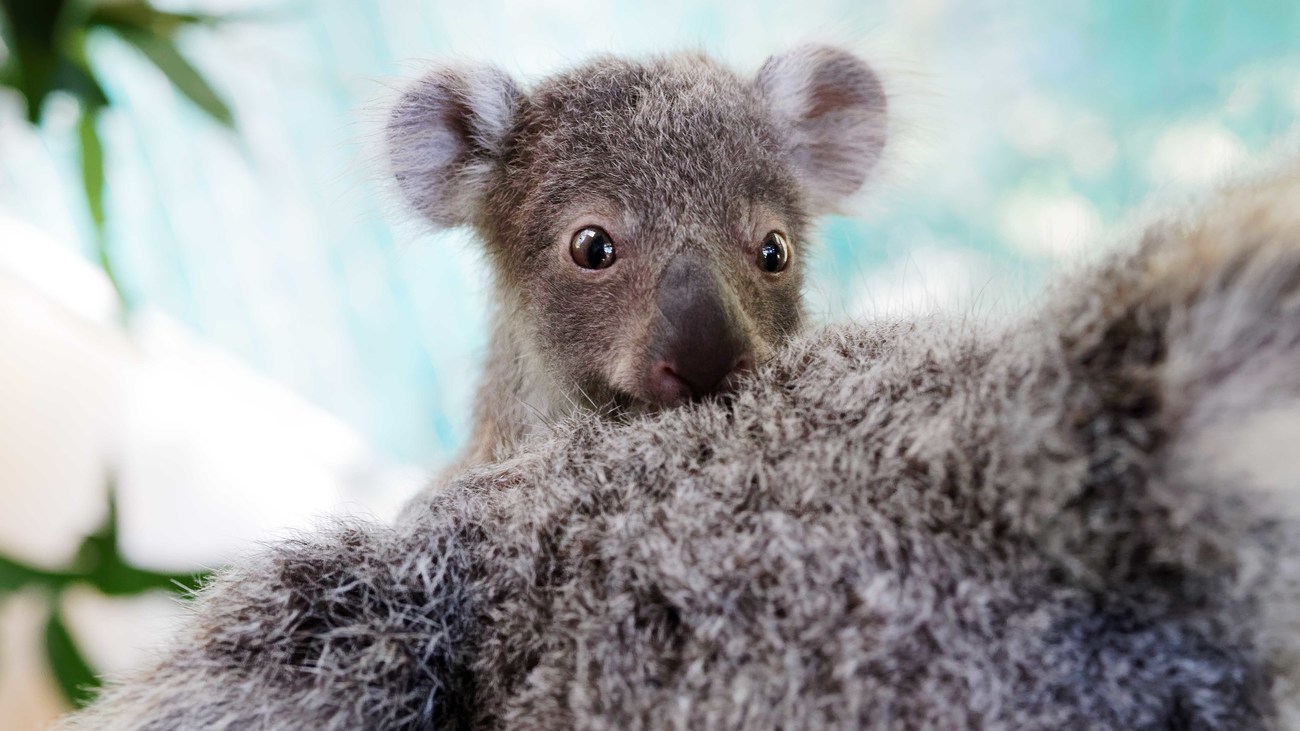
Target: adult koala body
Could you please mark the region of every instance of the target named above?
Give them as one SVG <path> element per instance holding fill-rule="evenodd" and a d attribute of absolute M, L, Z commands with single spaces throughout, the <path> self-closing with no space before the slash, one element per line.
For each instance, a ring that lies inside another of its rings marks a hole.
<path fill-rule="evenodd" d="M 1007 327 L 985 327 L 962 317 L 864 323 L 798 337 L 733 395 L 629 421 L 580 419 L 504 461 L 479 467 L 421 497 L 398 527 L 348 526 L 281 545 L 229 571 L 198 598 L 194 620 L 155 665 L 109 691 L 70 725 L 96 731 L 206 729 L 824 729 L 1279 729 L 1300 727 L 1300 309 L 1300 174 L 1225 194 L 1189 218 L 1153 226 L 1137 247 L 1053 290 L 1045 306 Z"/>
<path fill-rule="evenodd" d="M 609 415 L 648 412 L 731 387 L 737 374 L 764 360 L 800 327 L 803 246 L 810 217 L 830 210 L 861 187 L 884 147 L 886 105 L 882 86 L 867 65 L 843 51 L 809 46 L 768 60 L 753 80 L 742 79 L 700 55 L 681 55 L 640 63 L 606 58 L 548 79 L 529 92 L 492 67 L 446 66 L 435 69 L 410 88 L 391 111 L 387 139 L 394 174 L 407 200 L 436 226 L 472 225 L 482 235 L 492 267 L 497 304 L 486 367 L 478 392 L 473 437 L 462 463 L 473 464 L 502 455 L 537 426 L 581 410 Z"/>

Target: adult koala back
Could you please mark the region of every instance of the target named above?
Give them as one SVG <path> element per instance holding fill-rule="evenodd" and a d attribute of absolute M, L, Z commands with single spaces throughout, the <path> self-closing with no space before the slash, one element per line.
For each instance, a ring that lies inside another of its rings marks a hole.
<path fill-rule="evenodd" d="M 1221 195 L 1194 217 L 1153 226 L 1138 247 L 1077 278 L 1034 316 L 1003 330 L 958 321 L 883 322 L 830 330 L 798 341 L 761 369 L 727 403 L 706 402 L 625 424 L 581 422 L 531 444 L 514 460 L 486 465 L 423 497 L 397 528 L 354 526 L 284 544 L 226 575 L 200 596 L 194 620 L 158 665 L 112 688 L 68 728 L 767 728 L 1264 729 L 1299 725 L 1297 509 L 1300 485 L 1300 213 L 1300 174 Z"/>

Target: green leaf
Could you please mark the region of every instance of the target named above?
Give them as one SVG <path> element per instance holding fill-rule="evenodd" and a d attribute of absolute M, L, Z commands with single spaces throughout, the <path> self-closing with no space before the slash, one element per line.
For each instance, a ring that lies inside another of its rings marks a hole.
<path fill-rule="evenodd" d="M 66 699 L 75 707 L 81 707 L 94 698 L 101 683 L 94 671 L 81 653 L 63 620 L 55 596 L 45 629 L 45 645 L 47 658 L 56 680 Z"/>
<path fill-rule="evenodd" d="M 6 4 L 5 0 L 0 0 L 0 45 L 3 45 L 9 55 L 0 66 L 0 85 L 11 85 L 13 76 L 16 76 L 16 61 L 14 56 L 15 40 L 12 27 L 5 8 Z"/>
<path fill-rule="evenodd" d="M 65 0 L 50 0 L 46 2 L 34 2 L 30 0 L 0 0 L 0 8 L 4 13 L 8 22 L 10 38 L 9 50 L 11 54 L 5 67 L 6 84 L 17 90 L 25 98 L 28 120 L 37 125 L 45 99 L 55 87 L 54 78 L 61 63 L 60 24 L 66 5 Z"/>
<path fill-rule="evenodd" d="M 143 0 L 135 0 L 127 2 L 114 2 L 102 4 L 92 9 L 86 25 L 95 26 L 104 26 L 117 29 L 131 28 L 170 38 L 181 27 L 199 25 L 217 25 L 225 20 L 225 16 L 201 13 L 182 13 L 162 11 L 155 8 Z"/>
<path fill-rule="evenodd" d="M 99 81 L 84 58 L 80 48 L 74 48 L 72 52 L 60 62 L 53 78 L 53 88 L 65 90 L 77 98 L 83 109 L 91 109 L 96 111 L 109 105 L 109 100 Z"/>
<path fill-rule="evenodd" d="M 29 585 L 39 585 L 51 588 L 58 588 L 69 582 L 72 577 L 66 573 L 48 571 L 31 567 L 0 555 L 0 596 L 20 590 Z"/>
<path fill-rule="evenodd" d="M 83 109 L 78 129 L 81 152 L 81 166 L 83 187 L 94 224 L 102 239 L 105 217 L 103 200 L 104 174 L 103 146 L 95 124 L 98 114 L 98 109 Z"/>
<path fill-rule="evenodd" d="M 116 274 L 110 254 L 105 226 L 106 218 L 104 199 L 105 167 L 102 141 L 96 126 L 100 107 L 89 101 L 83 100 L 83 109 L 78 129 L 81 152 L 81 167 L 83 188 L 95 230 L 95 243 L 98 260 L 125 311 L 130 309 L 130 303 Z"/>
<path fill-rule="evenodd" d="M 107 596 L 117 596 L 138 594 L 150 590 L 160 590 L 181 594 L 192 592 L 210 576 L 210 572 L 203 571 L 179 574 L 155 572 L 138 568 L 127 563 L 120 553 L 118 540 L 116 503 L 114 491 L 110 487 L 108 512 L 104 524 L 93 534 L 87 537 L 79 548 L 75 562 L 76 575 Z"/>
<path fill-rule="evenodd" d="M 154 34 L 127 28 L 114 28 L 119 36 L 139 49 L 156 66 L 163 72 L 177 89 L 222 126 L 233 128 L 234 124 L 233 114 L 227 104 L 200 73 L 178 51 L 172 41 Z"/>

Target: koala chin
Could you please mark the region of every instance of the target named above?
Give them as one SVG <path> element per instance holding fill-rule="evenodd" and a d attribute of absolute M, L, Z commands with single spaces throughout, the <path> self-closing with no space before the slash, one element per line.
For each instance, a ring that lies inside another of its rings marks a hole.
<path fill-rule="evenodd" d="M 798 331 L 803 318 L 801 300 L 811 218 L 833 210 L 862 187 L 883 152 L 887 115 L 886 95 L 876 74 L 861 59 L 832 47 L 804 47 L 768 59 L 753 77 L 740 76 L 702 55 L 677 55 L 639 62 L 610 58 L 595 60 L 526 88 L 490 65 L 437 65 L 405 92 L 391 110 L 385 138 L 392 172 L 408 203 L 434 226 L 472 226 L 482 240 L 493 275 L 495 307 L 489 350 L 476 401 L 473 435 L 460 467 L 503 456 L 538 428 L 577 414 L 606 417 L 653 412 L 727 391 Z"/>

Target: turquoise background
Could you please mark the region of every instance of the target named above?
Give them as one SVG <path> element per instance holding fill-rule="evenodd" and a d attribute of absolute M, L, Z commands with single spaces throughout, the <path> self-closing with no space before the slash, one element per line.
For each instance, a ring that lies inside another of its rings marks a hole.
<path fill-rule="evenodd" d="M 209 2 L 198 7 L 250 14 L 217 32 L 191 31 L 182 47 L 234 105 L 238 137 L 213 125 L 131 49 L 107 37 L 92 39 L 93 61 L 116 104 L 100 128 L 107 144 L 110 242 L 124 286 L 136 301 L 169 313 L 206 338 L 353 425 L 393 459 L 434 467 L 466 438 L 469 401 L 485 337 L 486 278 L 473 241 L 462 232 L 430 233 L 409 219 L 384 186 L 375 157 L 375 133 L 385 97 L 426 58 L 448 54 L 490 60 L 527 80 L 601 52 L 641 54 L 702 47 L 748 74 L 770 53 L 803 41 L 838 42 L 877 65 L 894 95 L 894 123 L 886 164 L 853 216 L 828 219 L 821 226 L 810 300 L 822 320 L 945 306 L 994 315 L 1023 305 L 1049 272 L 1105 248 L 1106 234 L 1144 200 L 1175 200 L 1290 148 L 1300 110 L 1300 2 L 949 2 L 926 0 L 709 3 L 663 2 L 464 2 L 319 0 L 292 4 Z M 74 112 L 55 105 L 39 133 L 18 129 L 19 115 L 0 113 L 0 207 L 90 255 L 90 232 L 76 180 Z"/>

